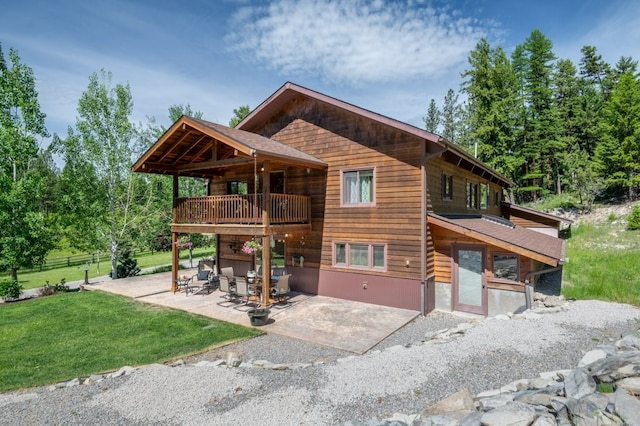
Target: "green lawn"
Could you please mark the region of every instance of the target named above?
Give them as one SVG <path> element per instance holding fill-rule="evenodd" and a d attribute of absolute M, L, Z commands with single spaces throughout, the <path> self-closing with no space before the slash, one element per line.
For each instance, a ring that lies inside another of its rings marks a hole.
<path fill-rule="evenodd" d="M 623 219 L 596 224 L 581 224 L 573 230 L 571 238 L 566 242 L 566 257 L 570 260 L 564 265 L 563 292 L 565 297 L 581 299 L 595 299 L 626 303 L 640 306 L 640 231 L 626 231 Z"/>
<path fill-rule="evenodd" d="M 72 267 L 59 268 L 38 272 L 24 272 L 18 271 L 18 280 L 24 289 L 40 287 L 47 283 L 52 284 L 59 283 L 63 278 L 68 282 L 82 280 L 84 279 L 84 266 L 70 266 Z M 134 257 L 138 262 L 138 267 L 143 268 L 153 267 L 161 265 L 167 265 L 171 263 L 171 252 L 157 252 L 152 255 L 146 254 Z M 89 265 L 89 278 L 108 275 L 111 269 L 110 264 L 110 260 L 108 255 L 101 259 L 99 272 L 96 263 Z M 209 257 L 213 255 L 213 248 L 199 248 L 193 250 L 193 264 L 197 267 L 198 260 L 205 257 Z M 188 251 L 184 250 L 180 251 L 180 260 L 188 260 Z M 0 280 L 9 277 L 8 273 L 0 274 Z"/>
<path fill-rule="evenodd" d="M 15 303 L 0 304 L 0 392 L 62 381 L 97 373 L 115 370 L 126 365 L 133 366 L 159 362 L 202 351 L 222 342 L 253 337 L 262 333 L 252 329 L 180 311 L 145 304 L 123 297 L 96 291 L 67 293 Z"/>

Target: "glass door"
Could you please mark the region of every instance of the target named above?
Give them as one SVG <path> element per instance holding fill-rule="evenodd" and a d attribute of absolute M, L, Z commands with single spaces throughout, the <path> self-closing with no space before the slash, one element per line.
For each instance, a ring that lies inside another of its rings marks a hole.
<path fill-rule="evenodd" d="M 453 271 L 452 305 L 453 310 L 487 315 L 487 292 L 485 280 L 485 251 L 484 247 L 463 246 L 454 246 L 453 253 L 454 266 Z"/>

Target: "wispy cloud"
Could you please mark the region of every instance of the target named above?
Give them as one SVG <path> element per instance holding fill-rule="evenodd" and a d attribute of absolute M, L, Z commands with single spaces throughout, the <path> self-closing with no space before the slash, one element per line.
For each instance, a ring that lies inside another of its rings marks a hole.
<path fill-rule="evenodd" d="M 462 62 L 480 38 L 491 32 L 491 25 L 462 15 L 454 10 L 434 7 L 430 2 L 406 0 L 392 2 L 360 0 L 351 1 L 335 0 L 274 0 L 266 7 L 244 7 L 235 14 L 231 32 L 227 37 L 231 50 L 241 54 L 248 60 L 285 74 L 311 75 L 335 82 L 363 83 L 396 81 L 425 76 L 441 75 Z"/>

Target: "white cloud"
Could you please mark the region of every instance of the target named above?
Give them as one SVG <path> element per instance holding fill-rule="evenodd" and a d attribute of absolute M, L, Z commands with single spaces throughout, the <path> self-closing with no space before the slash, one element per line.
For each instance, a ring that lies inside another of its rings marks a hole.
<path fill-rule="evenodd" d="M 329 81 L 356 83 L 400 81 L 412 78 L 441 75 L 463 62 L 480 37 L 486 36 L 490 30 L 484 23 L 462 16 L 456 11 L 435 8 L 428 3 L 408 0 L 390 3 L 364 0 L 347 1 L 339 0 L 275 0 L 265 7 L 246 7 L 237 12 L 232 26 L 233 30 L 227 38 L 231 45 L 230 49 L 243 54 L 246 59 L 282 73 L 320 76 Z"/>

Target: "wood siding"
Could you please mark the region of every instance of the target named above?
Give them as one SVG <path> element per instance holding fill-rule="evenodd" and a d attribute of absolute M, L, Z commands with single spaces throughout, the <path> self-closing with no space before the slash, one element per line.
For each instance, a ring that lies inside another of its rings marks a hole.
<path fill-rule="evenodd" d="M 501 215 L 502 187 L 468 171 L 458 167 L 444 160 L 443 158 L 438 157 L 427 161 L 427 180 L 430 196 L 431 194 L 431 211 L 437 213 L 467 213 Z M 468 209 L 466 205 L 466 184 L 469 182 L 476 184 L 485 184 L 489 185 L 489 201 L 486 209 Z M 449 200 L 443 198 L 442 179 L 442 175 L 448 175 L 453 177 L 453 198 Z M 496 192 L 500 195 L 500 199 L 496 204 L 495 199 Z"/>
<path fill-rule="evenodd" d="M 357 271 L 332 266 L 333 243 L 337 241 L 349 242 L 380 243 L 387 245 L 387 271 L 365 271 L 369 274 L 420 279 L 420 233 L 421 209 L 420 165 L 423 142 L 415 137 L 398 132 L 358 116 L 300 98 L 295 100 L 270 122 L 266 123 L 259 133 L 312 155 L 326 162 L 329 166 L 324 176 L 318 176 L 319 172 L 311 171 L 308 176 L 293 173 L 289 176 L 287 189 L 294 193 L 312 195 L 312 230 L 305 244 L 305 267 L 308 253 L 313 264 L 317 262 L 322 269 L 349 272 Z M 375 206 L 363 207 L 342 207 L 340 197 L 341 171 L 359 168 L 375 168 Z"/>

